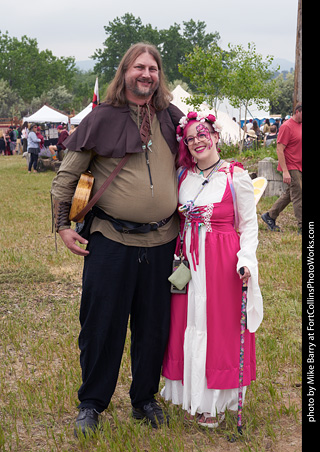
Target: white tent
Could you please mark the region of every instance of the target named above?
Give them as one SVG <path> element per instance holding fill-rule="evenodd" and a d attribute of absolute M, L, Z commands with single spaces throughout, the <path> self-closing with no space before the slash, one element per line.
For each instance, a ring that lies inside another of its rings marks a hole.
<path fill-rule="evenodd" d="M 217 117 L 217 121 L 221 124 L 222 128 L 221 137 L 222 141 L 228 144 L 232 143 L 235 144 L 241 140 L 243 132 L 240 128 L 238 124 L 226 113 L 222 111 L 218 110 L 217 115 L 213 109 L 209 109 L 207 104 L 203 104 L 196 109 L 207 114 L 211 113 Z M 186 114 L 190 111 L 194 110 L 193 106 L 186 104 L 185 99 L 192 96 L 179 85 L 172 91 L 173 98 L 172 103 L 179 108 L 182 112 Z"/>
<path fill-rule="evenodd" d="M 80 124 L 80 123 L 85 116 L 92 111 L 92 101 L 91 103 L 76 115 L 72 118 L 71 118 L 70 122 L 72 125 L 76 125 Z"/>
<path fill-rule="evenodd" d="M 23 122 L 28 121 L 26 122 L 33 123 L 31 122 L 38 123 L 63 123 L 67 124 L 69 120 L 68 116 L 63 114 L 52 108 L 46 105 L 42 106 L 37 112 L 28 117 L 23 117 Z"/>
<path fill-rule="evenodd" d="M 239 123 L 240 119 L 242 122 L 245 118 L 245 109 L 246 108 L 242 107 L 240 112 L 240 109 L 232 107 L 227 98 L 220 102 L 218 102 L 218 110 L 227 113 L 231 117 L 235 117 Z M 256 104 L 253 104 L 248 107 L 247 112 L 247 121 L 251 119 L 255 119 L 262 120 L 270 117 L 269 111 L 264 109 L 259 108 Z M 241 113 L 241 118 L 239 118 L 240 113 Z"/>
<path fill-rule="evenodd" d="M 185 102 L 185 99 L 191 97 L 191 95 L 180 86 L 182 85 L 177 85 L 176 88 L 170 93 L 174 96 L 173 97 L 172 103 L 177 107 L 184 113 L 187 114 L 188 112 L 193 110 L 193 107 Z"/>

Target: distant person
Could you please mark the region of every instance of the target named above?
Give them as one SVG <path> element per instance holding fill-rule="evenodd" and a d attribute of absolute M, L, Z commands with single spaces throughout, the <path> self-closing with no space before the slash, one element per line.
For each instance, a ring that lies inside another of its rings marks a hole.
<path fill-rule="evenodd" d="M 58 141 L 56 145 L 51 145 L 49 146 L 49 150 L 52 156 L 52 159 L 55 160 L 59 159 L 60 161 L 62 160 L 64 155 L 64 151 L 66 148 L 63 143 L 68 137 L 69 135 L 68 131 L 61 125 L 60 124 L 57 128 L 59 136 Z"/>
<path fill-rule="evenodd" d="M 27 151 L 27 147 L 28 129 L 28 123 L 29 122 L 25 121 L 22 126 L 21 128 L 21 132 L 22 148 L 22 153 L 28 152 Z"/>
<path fill-rule="evenodd" d="M 254 130 L 251 127 L 251 130 L 247 131 L 245 135 L 246 138 L 245 143 L 246 148 L 253 148 L 255 151 L 257 148 L 257 142 L 258 138 Z"/>
<path fill-rule="evenodd" d="M 280 227 L 276 225 L 276 220 L 279 215 L 292 200 L 294 212 L 298 225 L 298 233 L 302 233 L 302 103 L 296 104 L 294 115 L 289 119 L 280 127 L 277 139 L 278 171 L 282 171 L 283 175 L 283 182 L 289 186 L 286 190 L 273 205 L 269 211 L 261 215 L 261 217 L 271 231 L 280 231 Z"/>
<path fill-rule="evenodd" d="M 39 144 L 40 150 L 43 149 L 44 145 L 44 138 L 41 132 L 41 127 L 39 126 L 37 127 L 37 131 L 36 133 L 37 137 L 41 140 Z"/>
<path fill-rule="evenodd" d="M 252 124 L 252 129 L 255 133 L 258 139 L 260 138 L 261 134 L 261 133 L 257 120 L 254 120 Z"/>
<path fill-rule="evenodd" d="M 5 134 L 2 129 L 1 131 L 0 129 L 0 155 L 5 155 L 6 147 L 6 141 Z"/>
<path fill-rule="evenodd" d="M 8 128 L 4 134 L 6 146 L 5 149 L 5 155 L 11 155 L 10 144 L 10 134 L 9 136 L 10 131 Z"/>
<path fill-rule="evenodd" d="M 33 166 L 33 172 L 37 174 L 37 169 L 38 157 L 40 150 L 40 145 L 41 139 L 37 137 L 37 125 L 35 124 L 31 124 L 28 136 L 28 153 L 30 154 L 30 158 L 28 168 L 28 172 L 31 173 L 31 170 Z"/>
<path fill-rule="evenodd" d="M 250 120 L 248 120 L 244 127 L 244 131 L 247 132 L 251 129 L 253 125 L 252 120 L 251 118 Z"/>
<path fill-rule="evenodd" d="M 15 152 L 16 146 L 17 135 L 16 134 L 13 126 L 10 126 L 9 129 L 9 137 L 10 149 L 10 153 L 12 156 Z"/>
<path fill-rule="evenodd" d="M 270 131 L 270 122 L 268 118 L 266 118 L 264 122 L 264 124 L 262 128 L 262 131 L 264 135 L 268 134 Z"/>
<path fill-rule="evenodd" d="M 17 137 L 17 143 L 16 150 L 17 154 L 21 154 L 22 145 L 21 140 L 21 128 L 19 125 L 16 129 Z"/>
<path fill-rule="evenodd" d="M 270 127 L 270 131 L 267 133 L 266 134 L 264 138 L 264 145 L 267 146 L 271 145 L 272 143 L 276 142 L 277 138 L 277 128 L 275 124 L 272 124 Z"/>

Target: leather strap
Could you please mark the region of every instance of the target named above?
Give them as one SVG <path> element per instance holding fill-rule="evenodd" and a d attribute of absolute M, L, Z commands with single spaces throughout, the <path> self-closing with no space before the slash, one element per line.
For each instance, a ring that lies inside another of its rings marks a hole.
<path fill-rule="evenodd" d="M 115 230 L 122 233 L 130 234 L 143 233 L 147 233 L 151 231 L 154 231 L 163 226 L 167 224 L 172 218 L 173 214 L 169 217 L 161 220 L 157 222 L 141 223 L 132 222 L 124 220 L 116 219 L 111 216 L 107 214 L 101 209 L 96 206 L 94 206 L 92 210 L 94 215 L 99 218 L 103 220 L 107 220 L 111 222 Z"/>
<path fill-rule="evenodd" d="M 119 163 L 110 175 L 84 208 L 80 211 L 76 217 L 74 217 L 73 221 L 76 222 L 87 214 L 89 211 L 95 204 L 101 196 L 106 189 L 111 183 L 120 171 L 124 166 L 132 154 L 126 154 Z"/>
<path fill-rule="evenodd" d="M 147 147 L 151 136 L 151 126 L 155 112 L 155 110 L 154 106 L 150 103 L 150 105 L 146 104 L 141 107 L 141 114 L 142 120 L 140 130 L 140 136 L 142 141 Z"/>

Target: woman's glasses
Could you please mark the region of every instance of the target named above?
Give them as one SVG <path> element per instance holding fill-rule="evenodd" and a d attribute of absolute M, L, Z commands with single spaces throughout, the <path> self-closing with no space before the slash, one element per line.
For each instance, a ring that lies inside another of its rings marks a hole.
<path fill-rule="evenodd" d="M 183 140 L 184 142 L 187 146 L 194 145 L 196 139 L 200 142 L 202 142 L 208 139 L 210 139 L 209 138 L 208 134 L 204 133 L 199 133 L 195 136 L 189 137 L 187 137 Z"/>

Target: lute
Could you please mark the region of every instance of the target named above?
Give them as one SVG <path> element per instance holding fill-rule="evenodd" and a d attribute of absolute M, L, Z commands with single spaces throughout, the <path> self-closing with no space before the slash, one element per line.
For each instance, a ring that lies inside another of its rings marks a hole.
<path fill-rule="evenodd" d="M 79 180 L 74 194 L 70 211 L 69 216 L 69 220 L 73 221 L 81 211 L 85 208 L 88 203 L 91 196 L 94 180 L 94 178 L 90 172 L 85 172 L 81 174 L 81 175 Z M 84 220 L 84 216 L 76 222 L 82 223 Z"/>
<path fill-rule="evenodd" d="M 90 198 L 93 185 L 94 181 L 94 178 L 90 172 L 86 172 L 81 174 L 73 199 L 72 204 L 70 211 L 69 218 L 71 221 L 78 222 L 83 222 L 85 216 L 98 200 L 106 189 L 112 182 L 116 176 L 124 166 L 129 159 L 132 154 L 126 154 L 120 161 L 109 176 L 104 182 L 90 200 Z"/>

